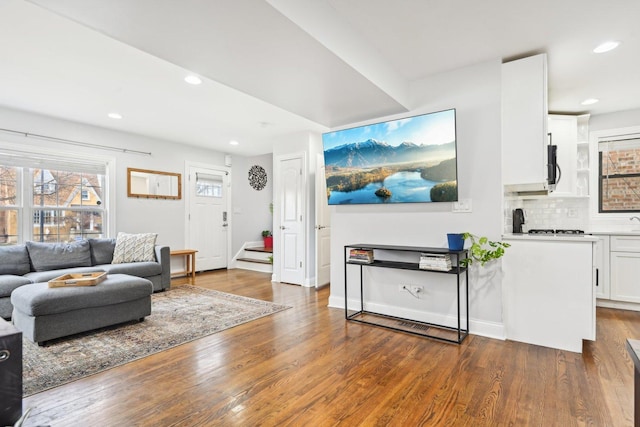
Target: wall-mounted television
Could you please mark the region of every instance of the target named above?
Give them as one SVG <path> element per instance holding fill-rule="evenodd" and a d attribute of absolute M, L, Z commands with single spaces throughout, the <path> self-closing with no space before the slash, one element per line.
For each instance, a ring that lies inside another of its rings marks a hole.
<path fill-rule="evenodd" d="M 457 175 L 456 109 L 442 111 L 325 133 L 322 137 L 328 200 L 330 205 L 443 202 L 458 201 Z"/>

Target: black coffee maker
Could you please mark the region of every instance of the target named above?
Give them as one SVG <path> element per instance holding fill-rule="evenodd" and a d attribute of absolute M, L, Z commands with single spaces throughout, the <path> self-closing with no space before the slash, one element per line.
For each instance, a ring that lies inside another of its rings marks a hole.
<path fill-rule="evenodd" d="M 525 218 L 523 209 L 518 208 L 513 210 L 513 233 L 515 234 L 519 234 L 523 233 L 522 228 L 522 226 L 525 222 Z"/>

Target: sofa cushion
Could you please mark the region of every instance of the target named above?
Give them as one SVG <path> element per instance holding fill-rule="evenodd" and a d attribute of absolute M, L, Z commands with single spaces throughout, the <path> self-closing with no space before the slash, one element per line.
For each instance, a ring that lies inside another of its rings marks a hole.
<path fill-rule="evenodd" d="M 22 245 L 12 245 L 8 246 L 0 246 L 0 274 L 22 275 L 30 271 L 31 267 L 26 246 Z"/>
<path fill-rule="evenodd" d="M 90 244 L 87 240 L 70 243 L 54 243 L 26 242 L 26 246 L 29 253 L 31 264 L 35 271 L 42 271 L 67 268 L 72 267 L 86 267 L 91 266 Z"/>
<path fill-rule="evenodd" d="M 0 275 L 0 297 L 8 297 L 11 295 L 12 291 L 21 286 L 32 283 L 28 278 L 22 276 L 12 275 Z"/>
<path fill-rule="evenodd" d="M 79 267 L 63 269 L 34 272 L 31 272 L 24 275 L 25 278 L 29 279 L 32 283 L 45 282 L 53 279 L 65 274 L 76 273 L 83 273 L 100 272 L 104 270 L 98 266 L 94 266 L 90 267 Z"/>
<path fill-rule="evenodd" d="M 133 263 L 107 264 L 96 266 L 110 274 L 126 274 L 141 277 L 150 277 L 162 274 L 162 266 L 157 262 L 136 262 Z"/>
<path fill-rule="evenodd" d="M 157 234 L 153 233 L 131 234 L 120 232 L 117 237 L 112 262 L 113 264 L 133 262 L 151 262 L 156 261 L 155 254 L 155 245 Z"/>
<path fill-rule="evenodd" d="M 112 261 L 115 247 L 116 239 L 99 239 L 91 238 L 89 240 L 91 252 L 91 259 L 92 265 L 105 264 L 110 264 Z"/>

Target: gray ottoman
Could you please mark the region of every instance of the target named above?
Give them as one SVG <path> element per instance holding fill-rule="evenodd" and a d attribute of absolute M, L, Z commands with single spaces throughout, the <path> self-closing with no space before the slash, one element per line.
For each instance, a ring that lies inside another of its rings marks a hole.
<path fill-rule="evenodd" d="M 151 313 L 151 295 L 153 291 L 153 283 L 147 279 L 121 274 L 109 274 L 106 280 L 94 286 L 50 288 L 46 282 L 27 285 L 15 289 L 11 295 L 11 302 L 13 306 L 12 320 L 16 328 L 22 331 L 24 336 L 41 345 L 50 340 L 103 327 L 134 320 L 142 320 Z"/>

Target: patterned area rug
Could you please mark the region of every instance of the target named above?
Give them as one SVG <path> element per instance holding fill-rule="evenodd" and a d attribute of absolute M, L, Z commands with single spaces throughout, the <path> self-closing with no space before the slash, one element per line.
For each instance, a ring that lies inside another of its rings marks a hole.
<path fill-rule="evenodd" d="M 284 310 L 291 307 L 188 285 L 182 285 L 152 296 L 152 314 L 143 321 L 107 328 L 52 341 L 47 347 L 40 347 L 25 338 L 23 344 L 23 388 L 25 397 L 132 361 L 232 327 Z"/>

